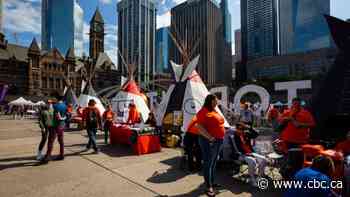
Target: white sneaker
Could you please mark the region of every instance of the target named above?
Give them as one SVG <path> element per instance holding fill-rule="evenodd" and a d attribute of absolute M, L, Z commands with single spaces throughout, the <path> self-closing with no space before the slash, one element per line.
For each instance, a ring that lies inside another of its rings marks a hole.
<path fill-rule="evenodd" d="M 42 156 L 42 154 L 39 150 L 37 154 L 36 160 L 40 161 L 44 156 L 43 154 Z"/>

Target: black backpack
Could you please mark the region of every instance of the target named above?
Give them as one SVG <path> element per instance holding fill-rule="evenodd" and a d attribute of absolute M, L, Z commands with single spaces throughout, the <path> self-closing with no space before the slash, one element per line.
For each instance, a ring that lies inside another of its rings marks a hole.
<path fill-rule="evenodd" d="M 89 110 L 88 116 L 87 119 L 87 126 L 90 128 L 97 128 L 98 123 L 98 119 L 97 114 L 95 110 Z"/>

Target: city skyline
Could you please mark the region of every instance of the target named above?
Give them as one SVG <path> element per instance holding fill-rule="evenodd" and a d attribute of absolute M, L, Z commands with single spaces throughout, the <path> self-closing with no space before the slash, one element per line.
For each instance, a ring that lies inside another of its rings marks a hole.
<path fill-rule="evenodd" d="M 16 43 L 20 45 L 29 46 L 34 36 L 38 41 L 40 47 L 41 33 L 41 18 L 40 14 L 41 4 L 40 6 L 41 0 L 5 0 L 3 4 L 3 30 L 6 36 L 6 39 L 11 43 Z M 100 8 L 101 13 L 104 17 L 106 21 L 106 31 L 105 50 L 116 64 L 117 32 L 117 26 L 116 5 L 118 0 L 80 0 L 78 1 L 84 12 L 84 51 L 87 55 L 89 51 L 89 22 L 97 6 Z M 185 1 L 186 0 L 158 0 L 157 27 L 158 28 L 170 25 L 170 8 L 171 8 Z M 346 0 L 331 0 L 331 15 L 338 17 L 345 20 L 350 18 L 350 14 L 346 9 L 350 6 L 350 2 Z M 240 29 L 240 0 L 229 0 L 229 8 L 232 20 L 231 19 L 232 25 L 231 29 L 234 36 L 235 29 Z M 234 42 L 232 42 L 233 54 L 234 52 Z M 18 16 L 22 16 L 20 21 L 18 20 Z M 235 39 L 232 35 L 232 40 Z"/>

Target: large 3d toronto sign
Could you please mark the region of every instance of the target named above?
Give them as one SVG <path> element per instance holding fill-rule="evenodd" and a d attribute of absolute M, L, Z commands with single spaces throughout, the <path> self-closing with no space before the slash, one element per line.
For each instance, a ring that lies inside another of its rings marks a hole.
<path fill-rule="evenodd" d="M 242 97 L 248 93 L 256 93 L 260 97 L 261 103 L 261 109 L 265 111 L 268 109 L 270 102 L 270 93 L 263 87 L 256 85 L 247 85 L 242 87 L 235 93 L 234 100 L 234 106 L 235 112 L 239 112 L 240 108 L 240 104 Z M 306 89 L 311 89 L 312 87 L 311 80 L 305 80 L 301 81 L 275 82 L 274 87 L 275 91 L 287 91 L 288 104 L 290 104 L 293 98 L 297 96 L 297 90 Z M 220 104 L 226 108 L 228 107 L 228 87 L 225 86 L 221 87 L 217 87 L 210 89 L 210 93 L 217 94 L 221 94 Z M 151 92 L 146 95 L 150 98 L 151 105 L 153 104 L 157 95 L 155 92 Z"/>

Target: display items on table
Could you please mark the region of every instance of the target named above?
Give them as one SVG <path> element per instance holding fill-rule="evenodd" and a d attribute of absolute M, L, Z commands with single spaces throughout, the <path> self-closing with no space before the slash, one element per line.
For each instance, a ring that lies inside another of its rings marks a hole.
<path fill-rule="evenodd" d="M 138 155 L 152 153 L 161 151 L 161 147 L 160 142 L 159 133 L 156 132 L 155 128 L 151 127 L 147 127 L 147 125 L 144 125 L 144 127 L 130 127 L 127 125 L 112 125 L 110 136 L 110 143 L 113 144 L 121 144 L 128 145 L 132 146 L 134 153 Z"/>

